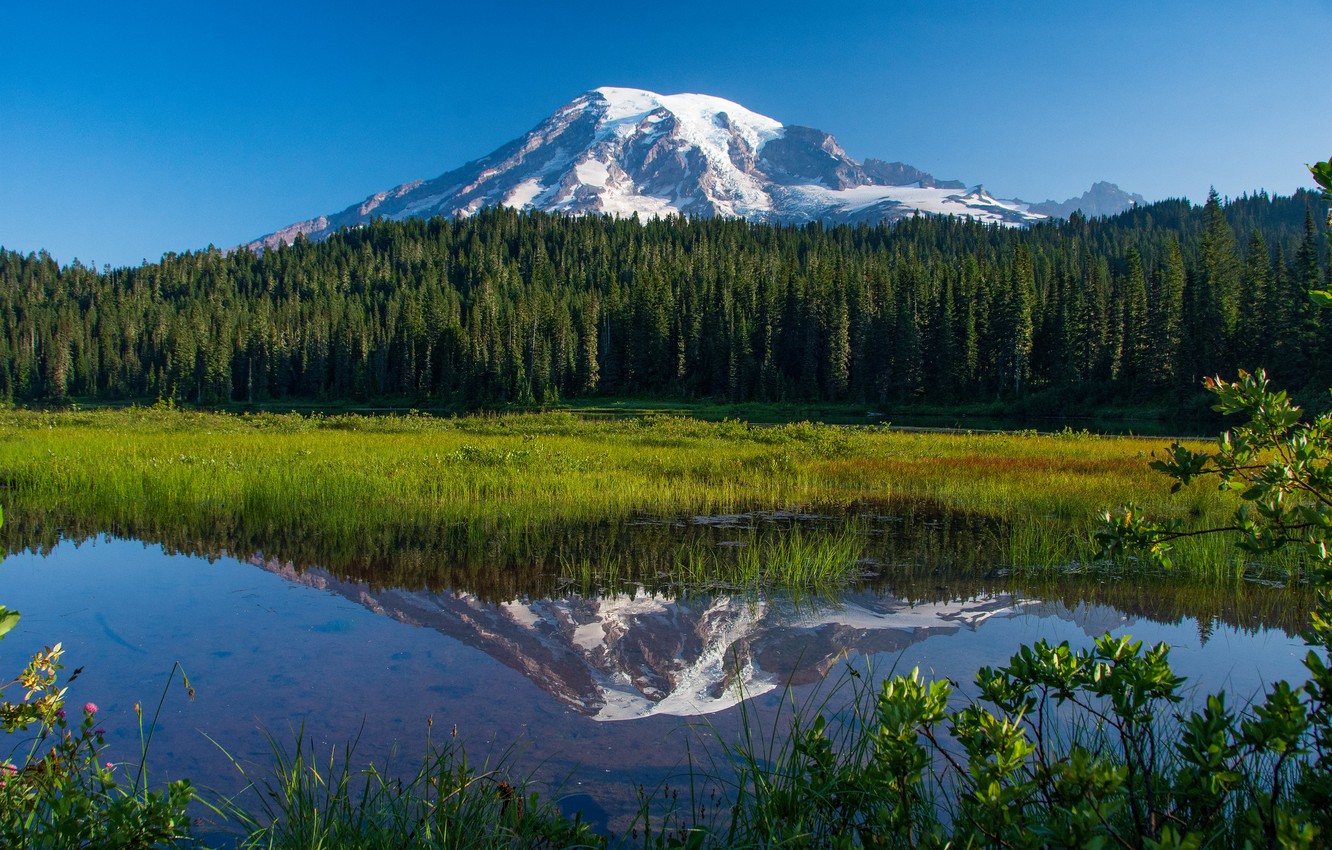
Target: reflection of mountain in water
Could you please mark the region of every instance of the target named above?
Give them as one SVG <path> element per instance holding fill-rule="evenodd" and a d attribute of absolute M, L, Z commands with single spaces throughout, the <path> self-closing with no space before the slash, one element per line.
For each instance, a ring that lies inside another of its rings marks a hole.
<path fill-rule="evenodd" d="M 574 596 L 491 604 L 469 593 L 414 592 L 400 589 L 375 590 L 366 584 L 336 579 L 319 570 L 297 571 L 288 564 L 252 562 L 293 581 L 331 591 L 400 621 L 433 629 L 475 648 L 522 674 L 564 704 L 596 720 L 625 720 L 660 714 L 691 716 L 718 711 L 787 683 L 804 684 L 818 680 L 846 653 L 868 654 L 899 651 L 930 636 L 975 629 L 992 616 L 1012 616 L 1029 604 L 1009 594 L 913 605 L 891 595 L 852 592 L 837 602 L 807 598 L 796 602 L 780 596 L 667 596 L 646 593 L 590 598 Z"/>

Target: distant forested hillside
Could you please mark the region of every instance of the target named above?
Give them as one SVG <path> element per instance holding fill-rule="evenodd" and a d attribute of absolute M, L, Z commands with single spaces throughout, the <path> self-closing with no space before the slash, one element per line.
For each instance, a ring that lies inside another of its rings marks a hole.
<path fill-rule="evenodd" d="M 1329 285 L 1326 245 L 1319 228 L 1327 206 L 1311 192 L 1288 197 L 1251 196 L 1225 203 L 1213 196 L 1203 208 L 1169 200 L 1106 219 L 1046 223 L 1026 230 L 980 225 L 967 220 L 918 217 L 889 226 L 775 228 L 733 220 L 611 220 L 489 210 L 464 220 L 380 222 L 333 237 L 264 253 L 207 251 L 168 256 L 144 267 L 100 271 L 0 249 L 0 396 L 14 400 L 166 398 L 201 403 L 398 398 L 464 406 L 600 395 L 649 394 L 748 400 L 955 403 L 1094 391 L 1097 399 L 1164 400 L 1190 392 L 1206 374 L 1264 365 L 1281 386 L 1332 386 L 1332 321 L 1313 310 L 1305 290 Z"/>

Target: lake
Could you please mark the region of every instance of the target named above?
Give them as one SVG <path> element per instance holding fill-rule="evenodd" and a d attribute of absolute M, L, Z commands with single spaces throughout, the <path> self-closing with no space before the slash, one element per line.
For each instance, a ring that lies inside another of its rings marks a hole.
<path fill-rule="evenodd" d="M 154 779 L 189 777 L 201 786 L 230 794 L 244 785 L 233 759 L 260 777 L 272 762 L 269 737 L 284 746 L 305 735 L 326 756 L 357 740 L 356 759 L 380 762 L 392 751 L 410 767 L 428 738 L 458 735 L 474 763 L 508 763 L 603 829 L 622 830 L 631 822 L 639 792 L 686 784 L 691 753 L 697 764 L 719 739 L 734 740 L 743 725 L 778 729 L 794 704 L 837 703 L 837 683 L 913 670 L 968 685 L 981 666 L 1003 664 L 1018 645 L 1044 638 L 1084 647 L 1105 632 L 1171 643 L 1174 668 L 1202 693 L 1227 688 L 1242 703 L 1273 679 L 1303 679 L 1300 596 L 1264 585 L 1183 588 L 1178 581 L 1076 576 L 1021 583 L 986 561 L 985 534 L 965 523 L 909 514 L 861 518 L 866 543 L 865 580 L 833 593 L 663 585 L 628 580 L 602 589 L 556 574 L 523 592 L 482 586 L 403 586 L 263 554 L 229 555 L 214 543 L 197 548 L 97 535 L 16 552 L 0 563 L 3 604 L 23 612 L 22 623 L 0 646 L 7 671 L 43 645 L 63 641 L 67 668 L 85 667 L 70 693 L 70 703 L 96 702 L 114 761 L 138 761 L 140 731 L 133 706 L 150 718 L 166 692 L 149 755 Z M 630 546 L 685 533 L 721 546 L 737 545 L 735 527 L 788 528 L 798 516 L 640 518 L 615 532 Z M 195 690 L 193 701 L 170 675 L 178 662 Z M 971 552 L 965 567 L 947 570 L 948 553 Z"/>

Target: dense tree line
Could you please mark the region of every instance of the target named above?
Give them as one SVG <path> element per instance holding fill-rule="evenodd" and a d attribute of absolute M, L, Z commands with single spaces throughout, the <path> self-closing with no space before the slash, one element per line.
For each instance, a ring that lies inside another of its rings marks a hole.
<path fill-rule="evenodd" d="M 571 218 L 494 209 L 463 220 L 383 222 L 262 254 L 210 250 L 174 255 L 137 268 L 99 270 L 0 249 L 0 397 L 15 400 L 170 398 L 197 403 L 397 397 L 438 403 L 544 402 L 587 395 L 670 394 L 736 399 L 858 401 L 874 404 L 916 400 L 947 402 L 1010 399 L 1048 390 L 1096 388 L 1110 398 L 1165 397 L 1196 385 L 1204 374 L 1263 364 L 1282 386 L 1326 386 L 1332 383 L 1332 321 L 1315 313 L 1305 292 L 1329 286 L 1326 247 L 1314 223 L 1327 206 L 1312 192 L 1289 197 L 1248 196 L 1225 203 L 1214 194 L 1203 207 L 1168 200 L 1106 219 L 1075 218 L 1018 231 L 952 218 L 916 217 L 890 226 L 774 227 L 729 220 Z"/>

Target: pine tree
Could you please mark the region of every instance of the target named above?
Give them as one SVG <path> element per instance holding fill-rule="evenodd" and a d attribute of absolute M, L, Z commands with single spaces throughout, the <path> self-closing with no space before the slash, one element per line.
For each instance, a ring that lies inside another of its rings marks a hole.
<path fill-rule="evenodd" d="M 1213 374 L 1228 362 L 1231 342 L 1234 338 L 1238 319 L 1239 259 L 1234 237 L 1217 194 L 1213 188 L 1204 209 L 1204 230 L 1200 247 L 1200 274 L 1196 284 L 1191 338 L 1196 350 L 1195 366 L 1200 374 Z"/>
<path fill-rule="evenodd" d="M 1034 272 L 1030 254 L 1024 246 L 1019 248 L 1014 260 L 1008 290 L 1003 300 L 1002 331 L 999 355 L 1003 364 L 1003 378 L 1015 397 L 1022 396 L 1024 381 L 1030 374 L 1030 359 L 1035 323 L 1033 313 L 1035 286 Z"/>
<path fill-rule="evenodd" d="M 1332 328 L 1316 322 L 1302 289 L 1327 281 L 1326 250 L 1310 229 L 1309 197 L 1273 198 L 1264 195 L 1196 209 L 1171 201 L 1113 220 L 1005 230 L 965 221 L 921 218 L 883 227 L 773 228 L 732 221 L 636 223 L 485 211 L 464 221 L 376 222 L 356 231 L 255 255 L 212 251 L 172 255 L 138 269 L 98 270 L 0 251 L 0 383 L 16 402 L 65 395 L 131 399 L 169 393 L 193 401 L 361 398 L 387 393 L 467 404 L 635 391 L 752 398 L 977 400 L 1085 386 L 1121 396 L 1147 384 L 1155 394 L 1192 390 L 1203 370 L 1263 362 L 1283 384 L 1310 383 L 1332 358 Z M 1233 310 L 1234 331 L 1208 339 L 1208 312 L 1219 327 Z M 1241 225 L 1249 235 L 1241 262 L 1230 230 Z"/>
<path fill-rule="evenodd" d="M 1136 248 L 1130 248 L 1128 255 L 1128 269 L 1124 284 L 1123 305 L 1123 330 L 1122 365 L 1119 378 L 1130 386 L 1142 386 L 1141 378 L 1148 371 L 1151 343 L 1151 329 L 1148 324 L 1148 303 L 1146 279 L 1141 256 Z"/>
<path fill-rule="evenodd" d="M 1182 253 L 1178 241 L 1172 239 L 1167 243 L 1164 266 L 1155 275 L 1155 285 L 1149 308 L 1149 323 L 1152 343 L 1148 359 L 1150 374 L 1149 379 L 1157 390 L 1176 386 L 1181 377 L 1180 373 L 1186 275 Z"/>
<path fill-rule="evenodd" d="M 1265 354 L 1271 349 L 1271 310 L 1268 304 L 1271 286 L 1271 257 L 1265 240 L 1259 231 L 1254 230 L 1248 242 L 1241 275 L 1235 353 L 1240 365 L 1249 370 L 1257 369 Z"/>
<path fill-rule="evenodd" d="M 579 391 L 584 394 L 595 394 L 598 390 L 600 379 L 598 326 L 599 320 L 599 301 L 596 291 L 592 290 L 587 297 L 580 315 L 580 345 L 579 349 L 578 374 Z"/>

